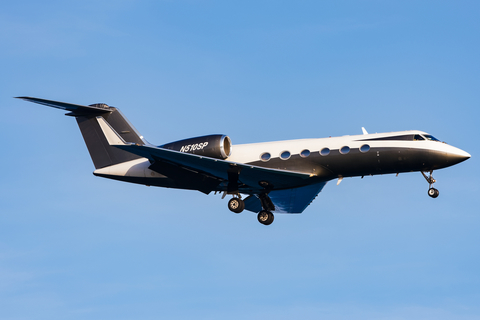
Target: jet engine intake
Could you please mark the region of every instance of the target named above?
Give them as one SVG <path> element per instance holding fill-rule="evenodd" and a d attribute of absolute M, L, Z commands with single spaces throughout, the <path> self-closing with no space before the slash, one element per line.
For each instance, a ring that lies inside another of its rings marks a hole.
<path fill-rule="evenodd" d="M 163 148 L 182 152 L 195 154 L 218 159 L 225 159 L 230 156 L 231 152 L 231 141 L 229 137 L 225 135 L 220 135 L 210 135 L 186 139 L 173 142 L 159 146 L 159 147 Z"/>

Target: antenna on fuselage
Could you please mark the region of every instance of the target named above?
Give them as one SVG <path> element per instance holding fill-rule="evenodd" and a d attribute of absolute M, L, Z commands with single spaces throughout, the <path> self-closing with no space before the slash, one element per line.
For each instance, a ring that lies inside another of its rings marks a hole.
<path fill-rule="evenodd" d="M 367 135 L 368 133 L 364 127 L 361 128 L 364 135 Z"/>

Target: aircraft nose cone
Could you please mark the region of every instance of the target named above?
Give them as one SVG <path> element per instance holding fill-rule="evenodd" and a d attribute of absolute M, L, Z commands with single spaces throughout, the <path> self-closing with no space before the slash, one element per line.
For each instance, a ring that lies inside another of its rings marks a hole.
<path fill-rule="evenodd" d="M 471 156 L 470 154 L 460 149 L 456 148 L 454 150 L 450 151 L 447 155 L 448 161 L 452 163 L 459 163 L 466 160 L 470 158 Z"/>

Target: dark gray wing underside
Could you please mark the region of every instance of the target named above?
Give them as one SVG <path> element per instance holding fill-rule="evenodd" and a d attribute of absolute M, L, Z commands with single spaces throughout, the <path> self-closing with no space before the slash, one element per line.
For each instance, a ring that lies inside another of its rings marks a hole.
<path fill-rule="evenodd" d="M 275 206 L 275 213 L 302 213 L 321 191 L 327 182 L 320 182 L 314 184 L 302 187 L 279 190 L 274 190 L 269 193 L 269 196 Z M 255 195 L 251 195 L 245 199 L 245 210 L 251 211 L 257 213 L 262 210 L 261 200 Z"/>

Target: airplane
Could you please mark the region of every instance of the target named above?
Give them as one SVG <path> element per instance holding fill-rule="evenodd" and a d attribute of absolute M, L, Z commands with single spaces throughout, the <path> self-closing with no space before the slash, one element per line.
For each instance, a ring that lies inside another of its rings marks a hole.
<path fill-rule="evenodd" d="M 242 144 L 233 145 L 228 135 L 216 134 L 185 139 L 156 146 L 149 143 L 143 138 L 117 108 L 101 103 L 86 106 L 31 97 L 16 97 L 24 100 L 68 111 L 67 116 L 75 117 L 95 167 L 94 176 L 150 186 L 195 190 L 206 194 L 219 192 L 233 197 L 228 201 L 228 209 L 236 214 L 245 210 L 257 213 L 257 220 L 264 225 L 270 225 L 274 219 L 274 213 L 302 213 L 322 190 L 328 181 L 338 179 L 337 185 L 346 177 L 359 177 L 410 172 L 421 172 L 429 185 L 428 195 L 433 198 L 439 197 L 439 192 L 434 186 L 433 171 L 457 164 L 470 158 L 469 153 L 440 141 L 430 134 L 416 130 L 369 134 L 363 127 L 361 135 Z"/>

